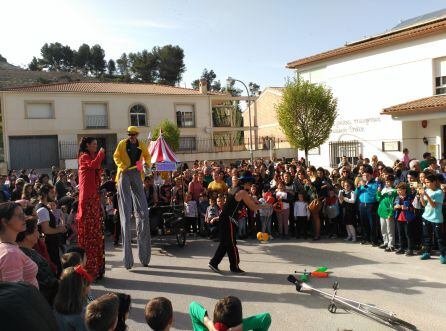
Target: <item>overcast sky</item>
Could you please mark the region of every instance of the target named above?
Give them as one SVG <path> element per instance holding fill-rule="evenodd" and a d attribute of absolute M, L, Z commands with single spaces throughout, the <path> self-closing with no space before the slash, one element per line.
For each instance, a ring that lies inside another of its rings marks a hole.
<path fill-rule="evenodd" d="M 43 44 L 57 41 L 77 49 L 82 43 L 99 44 L 105 49 L 107 59 L 116 59 L 124 52 L 133 52 L 167 44 L 178 45 L 184 49 L 187 70 L 180 85 L 190 87 L 191 82 L 200 76 L 203 68 L 213 69 L 222 83 L 229 76 L 248 82 L 252 81 L 260 84 L 262 88 L 269 86 L 282 86 L 286 78 L 292 76 L 292 72 L 285 68 L 286 63 L 296 59 L 341 46 L 345 43 L 386 31 L 399 23 L 401 19 L 407 19 L 446 7 L 445 0 L 303 0 L 239 0 L 214 1 L 190 0 L 143 0 L 71 1 L 58 0 L 10 1 L 6 0 L 1 2 L 0 37 L 0 53 L 12 64 L 25 66 L 35 56 L 40 56 L 40 49 Z"/>

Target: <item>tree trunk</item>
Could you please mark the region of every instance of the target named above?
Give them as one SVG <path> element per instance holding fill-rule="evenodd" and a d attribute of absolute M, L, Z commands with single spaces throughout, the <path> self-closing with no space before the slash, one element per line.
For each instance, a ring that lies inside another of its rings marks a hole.
<path fill-rule="evenodd" d="M 307 168 L 309 166 L 308 153 L 308 148 L 306 148 L 304 149 L 305 153 L 305 160 Z"/>

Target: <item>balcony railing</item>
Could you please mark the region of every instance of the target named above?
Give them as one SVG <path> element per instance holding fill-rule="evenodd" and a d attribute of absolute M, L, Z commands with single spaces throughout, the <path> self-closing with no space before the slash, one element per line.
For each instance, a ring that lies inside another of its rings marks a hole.
<path fill-rule="evenodd" d="M 108 128 L 108 119 L 107 115 L 85 115 L 85 127 L 88 128 Z"/>

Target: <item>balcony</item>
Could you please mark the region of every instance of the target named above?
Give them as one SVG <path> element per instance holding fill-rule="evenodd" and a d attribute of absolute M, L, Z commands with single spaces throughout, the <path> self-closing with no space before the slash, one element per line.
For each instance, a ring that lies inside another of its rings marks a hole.
<path fill-rule="evenodd" d="M 104 128 L 108 128 L 108 116 L 106 115 L 85 115 L 85 128 L 90 129 Z"/>

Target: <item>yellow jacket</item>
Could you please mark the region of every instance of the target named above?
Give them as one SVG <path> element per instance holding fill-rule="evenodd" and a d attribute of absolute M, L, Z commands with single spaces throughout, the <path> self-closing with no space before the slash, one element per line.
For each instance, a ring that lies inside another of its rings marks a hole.
<path fill-rule="evenodd" d="M 114 160 L 117 167 L 117 171 L 116 182 L 118 182 L 121 173 L 129 168 L 130 164 L 130 158 L 127 152 L 127 144 L 128 138 L 120 141 L 118 145 L 114 154 Z M 150 165 L 151 158 L 147 147 L 145 143 L 138 139 L 139 144 L 138 149 L 140 149 L 142 153 L 141 154 L 140 161 L 144 158 L 146 165 Z M 142 179 L 144 179 L 144 171 L 142 171 L 141 174 Z"/>

